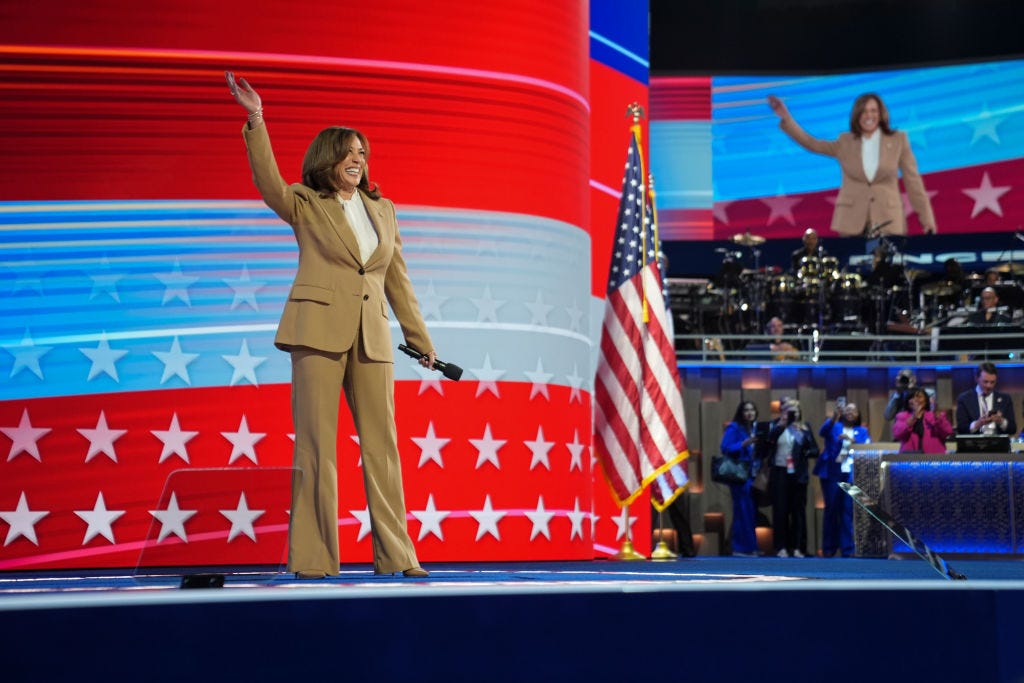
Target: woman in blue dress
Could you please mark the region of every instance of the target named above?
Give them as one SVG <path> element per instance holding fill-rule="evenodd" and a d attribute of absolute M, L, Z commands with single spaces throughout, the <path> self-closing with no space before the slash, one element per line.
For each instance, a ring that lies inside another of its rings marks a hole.
<path fill-rule="evenodd" d="M 834 414 L 820 427 L 819 434 L 824 440 L 824 449 L 812 472 L 820 479 L 824 502 L 824 511 L 821 549 L 824 557 L 833 557 L 838 550 L 844 558 L 854 554 L 853 526 L 853 500 L 839 488 L 840 482 L 852 482 L 852 456 L 849 452 L 850 445 L 857 443 L 870 443 L 870 437 L 866 428 L 861 425 L 861 416 L 856 405 L 838 400 Z"/>
<path fill-rule="evenodd" d="M 727 425 L 721 443 L 721 452 L 725 456 L 746 462 L 750 465 L 750 477 L 743 484 L 729 484 L 731 494 L 733 515 L 731 529 L 731 539 L 733 554 L 739 556 L 755 556 L 759 553 L 755 530 L 757 508 L 752 495 L 752 481 L 761 462 L 754 457 L 757 439 L 757 408 L 751 401 L 742 401 L 737 408 L 732 422 Z"/>

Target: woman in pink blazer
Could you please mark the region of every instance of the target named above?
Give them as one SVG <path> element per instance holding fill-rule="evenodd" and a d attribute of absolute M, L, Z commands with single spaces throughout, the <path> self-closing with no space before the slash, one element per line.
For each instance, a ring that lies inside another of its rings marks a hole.
<path fill-rule="evenodd" d="M 794 120 L 784 102 L 775 96 L 768 96 L 768 103 L 780 119 L 780 128 L 795 141 L 809 151 L 836 158 L 841 168 L 841 182 L 830 230 L 845 236 L 876 236 L 880 234 L 905 235 L 907 228 L 898 181 L 900 173 L 911 205 L 917 214 L 925 233 L 936 233 L 936 224 L 931 205 L 906 134 L 890 128 L 888 111 L 878 94 L 866 93 L 855 99 L 850 118 L 850 132 L 844 132 L 834 141 L 821 140 L 808 134 Z"/>
<path fill-rule="evenodd" d="M 953 428 L 944 413 L 928 410 L 931 400 L 923 387 L 912 388 L 908 401 L 909 410 L 897 413 L 893 427 L 893 437 L 900 442 L 900 452 L 916 452 L 928 454 L 943 454 L 947 452 L 945 440 L 953 434 Z"/>

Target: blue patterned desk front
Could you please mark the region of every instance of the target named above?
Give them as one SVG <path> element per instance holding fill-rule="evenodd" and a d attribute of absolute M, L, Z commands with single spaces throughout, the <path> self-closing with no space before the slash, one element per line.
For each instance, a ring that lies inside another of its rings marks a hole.
<path fill-rule="evenodd" d="M 1012 454 L 972 455 L 967 459 L 954 456 L 885 454 L 881 458 L 879 482 L 882 500 L 891 514 L 939 554 L 982 555 L 1021 554 L 1024 511 L 1024 461 Z M 912 553 L 911 549 L 897 540 L 891 539 L 893 553 Z"/>

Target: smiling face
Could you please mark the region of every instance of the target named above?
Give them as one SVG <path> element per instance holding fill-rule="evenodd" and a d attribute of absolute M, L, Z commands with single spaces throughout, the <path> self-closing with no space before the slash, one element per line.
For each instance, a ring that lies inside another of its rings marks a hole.
<path fill-rule="evenodd" d="M 928 398 L 926 393 L 922 390 L 913 393 L 909 399 L 908 402 L 911 412 L 917 413 L 923 410 L 927 410 L 928 404 Z"/>
<path fill-rule="evenodd" d="M 335 169 L 339 187 L 339 193 L 346 199 L 350 198 L 358 187 L 363 176 L 366 162 L 366 151 L 359 137 L 353 134 L 348 137 L 348 154 L 336 165 Z"/>
<path fill-rule="evenodd" d="M 880 109 L 879 102 L 873 98 L 869 98 L 860 114 L 859 122 L 862 134 L 871 136 L 878 128 L 880 120 Z"/>

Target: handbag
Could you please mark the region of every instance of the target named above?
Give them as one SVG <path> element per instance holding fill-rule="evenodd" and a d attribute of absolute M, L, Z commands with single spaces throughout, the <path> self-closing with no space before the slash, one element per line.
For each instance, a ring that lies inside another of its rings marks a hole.
<path fill-rule="evenodd" d="M 719 483 L 734 484 L 743 484 L 749 479 L 751 470 L 751 462 L 727 456 L 720 455 L 718 456 L 713 456 L 711 462 L 711 476 L 712 480 Z"/>
<path fill-rule="evenodd" d="M 770 467 L 767 461 L 763 461 L 759 470 L 753 481 L 752 488 L 752 494 L 756 504 L 760 507 L 766 506 L 771 504 L 771 500 L 769 490 Z"/>

